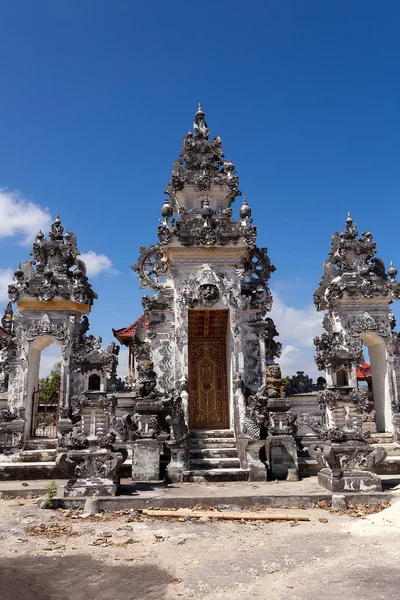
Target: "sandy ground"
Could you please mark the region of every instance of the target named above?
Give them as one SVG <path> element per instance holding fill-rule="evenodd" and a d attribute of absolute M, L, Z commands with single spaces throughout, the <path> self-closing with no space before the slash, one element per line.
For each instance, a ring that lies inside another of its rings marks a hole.
<path fill-rule="evenodd" d="M 400 502 L 377 514 L 364 517 L 333 513 L 326 509 L 290 510 L 271 509 L 267 512 L 309 514 L 311 522 L 276 522 L 186 521 L 154 519 L 132 516 L 127 511 L 86 518 L 79 511 L 41 510 L 33 499 L 0 500 L 0 600 L 108 600 L 171 599 L 234 600 L 253 598 L 263 599 L 312 600 L 375 600 L 399 597 L 400 581 L 399 563 L 400 553 Z"/>

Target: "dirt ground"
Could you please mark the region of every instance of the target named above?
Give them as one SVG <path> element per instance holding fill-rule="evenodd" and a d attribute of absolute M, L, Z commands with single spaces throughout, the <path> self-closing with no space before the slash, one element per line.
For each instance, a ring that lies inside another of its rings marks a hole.
<path fill-rule="evenodd" d="M 399 561 L 400 551 L 400 510 L 393 507 L 371 516 L 356 516 L 364 513 L 338 514 L 322 508 L 299 510 L 268 509 L 268 512 L 310 515 L 310 522 L 236 522 L 219 520 L 187 521 L 154 519 L 123 511 L 84 518 L 82 511 L 48 510 L 39 509 L 34 499 L 0 500 L 0 600 L 115 600 L 164 599 L 241 600 L 246 598 L 289 600 L 351 600 L 355 599 L 374 600 L 399 597 L 400 581 Z"/>

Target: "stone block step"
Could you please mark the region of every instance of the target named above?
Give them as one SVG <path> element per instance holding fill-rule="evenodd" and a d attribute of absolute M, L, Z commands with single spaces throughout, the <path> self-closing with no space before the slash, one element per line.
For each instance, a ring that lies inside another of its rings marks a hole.
<path fill-rule="evenodd" d="M 45 462 L 54 461 L 56 457 L 57 453 L 57 449 L 50 448 L 48 449 L 44 449 L 26 450 L 20 451 L 19 456 L 19 462 Z"/>
<path fill-rule="evenodd" d="M 202 458 L 198 459 L 190 459 L 190 468 L 209 469 L 215 469 L 238 468 L 240 467 L 240 463 L 238 458 Z"/>
<path fill-rule="evenodd" d="M 377 444 L 386 443 L 390 443 L 394 442 L 394 440 L 393 433 L 389 433 L 385 432 L 387 433 L 371 433 L 372 443 Z"/>
<path fill-rule="evenodd" d="M 203 482 L 208 481 L 212 482 L 235 481 L 247 481 L 249 473 L 247 470 L 238 468 L 228 468 L 224 469 L 196 469 L 185 471 L 183 474 L 183 478 L 185 482 Z"/>
<path fill-rule="evenodd" d="M 63 477 L 56 464 L 54 461 L 48 462 L 18 462 L 0 463 L 0 481 L 11 480 L 16 480 L 53 479 L 59 479 Z"/>
<path fill-rule="evenodd" d="M 25 450 L 56 449 L 57 447 L 57 438 L 33 438 L 25 441 L 24 447 Z"/>
<path fill-rule="evenodd" d="M 227 448 L 236 448 L 236 442 L 234 438 L 210 438 L 204 439 L 201 438 L 197 439 L 190 439 L 190 447 L 194 449 L 209 448 L 218 448 L 222 447 Z"/>
<path fill-rule="evenodd" d="M 195 459 L 196 458 L 237 458 L 237 451 L 235 447 L 228 448 L 224 447 L 220 448 L 193 448 L 193 446 L 190 450 L 190 457 Z"/>
<path fill-rule="evenodd" d="M 232 430 L 225 429 L 221 430 L 190 430 L 190 437 L 194 439 L 215 438 L 234 438 L 234 434 Z"/>
<path fill-rule="evenodd" d="M 372 443 L 373 447 L 378 447 L 382 448 L 387 452 L 387 456 L 400 456 L 400 445 L 396 443 L 378 443 L 380 444 Z"/>

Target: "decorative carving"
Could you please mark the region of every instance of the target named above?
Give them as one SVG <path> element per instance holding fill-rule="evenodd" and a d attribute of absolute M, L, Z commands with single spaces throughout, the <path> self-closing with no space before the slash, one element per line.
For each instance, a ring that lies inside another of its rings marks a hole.
<path fill-rule="evenodd" d="M 47 240 L 42 232 L 37 233 L 31 252 L 34 259 L 26 262 L 22 267 L 19 264 L 14 274 L 14 283 L 9 286 L 9 298 L 12 303 L 17 301 L 23 295 L 28 294 L 32 297 L 36 297 L 43 302 L 50 302 L 57 296 L 67 300 L 72 300 L 79 303 L 92 305 L 94 300 L 97 296 L 93 290 L 86 276 L 86 266 L 82 261 L 77 259 L 80 254 L 76 246 L 76 239 L 75 234 L 67 232 L 64 236 L 61 222 L 58 216 L 53 224 Z"/>
<path fill-rule="evenodd" d="M 400 288 L 399 283 L 395 281 L 396 271 L 392 266 L 390 282 L 385 271 L 385 266 L 382 260 L 376 257 L 376 245 L 370 232 L 365 230 L 359 238 L 356 225 L 348 214 L 345 231 L 340 233 L 334 233 L 332 237 L 332 243 L 329 257 L 324 266 L 324 273 L 318 289 L 313 296 L 318 311 L 333 307 L 346 293 L 348 297 L 366 299 L 385 296 L 398 297 Z"/>
<path fill-rule="evenodd" d="M 184 409 L 182 399 L 180 396 L 175 399 L 172 395 L 163 403 L 163 408 L 165 415 L 165 420 L 169 428 L 170 436 L 170 442 L 173 444 L 180 444 L 188 438 L 189 434 L 188 428 L 185 419 Z"/>
<path fill-rule="evenodd" d="M 138 394 L 140 398 L 152 399 L 156 399 L 156 394 L 155 390 L 157 383 L 157 376 L 154 370 L 154 364 L 152 360 L 146 359 L 144 358 L 138 361 L 138 373 L 137 388 Z"/>
<path fill-rule="evenodd" d="M 166 278 L 169 270 L 165 250 L 156 244 L 148 248 L 142 247 L 140 249 L 140 255 L 136 264 L 131 267 L 138 275 L 140 282 L 140 286 L 143 288 L 148 287 L 155 290 L 161 289 L 166 283 Z"/>
<path fill-rule="evenodd" d="M 281 372 L 279 365 L 267 365 L 266 369 L 266 373 L 267 391 L 268 398 L 277 398 L 285 396 L 285 389 L 284 380 L 282 379 Z"/>
<path fill-rule="evenodd" d="M 314 431 L 317 436 L 323 436 L 325 432 L 325 427 L 324 427 L 322 415 L 315 415 L 308 413 L 301 413 L 297 415 L 296 424 L 296 429 L 297 431 L 304 426 L 307 426 Z"/>
<path fill-rule="evenodd" d="M 208 137 L 210 131 L 204 118 L 204 113 L 200 106 L 195 116 L 193 125 L 194 135 L 190 131 L 183 139 L 182 150 L 179 159 L 173 164 L 172 175 L 167 192 L 173 199 L 175 192 L 182 190 L 187 185 L 194 185 L 201 191 L 209 191 L 212 185 L 224 186 L 228 191 L 231 203 L 241 193 L 238 188 L 239 179 L 235 172 L 235 168 L 232 162 L 225 160 L 220 136 L 215 136 L 211 142 Z"/>

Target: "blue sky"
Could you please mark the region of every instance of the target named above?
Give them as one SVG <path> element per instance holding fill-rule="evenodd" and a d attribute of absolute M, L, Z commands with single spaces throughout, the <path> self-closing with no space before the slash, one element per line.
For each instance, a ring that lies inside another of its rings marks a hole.
<path fill-rule="evenodd" d="M 130 267 L 136 260 L 140 246 L 156 242 L 159 213 L 172 164 L 180 152 L 182 136 L 190 129 L 198 101 L 202 103 L 212 133 L 221 135 L 226 156 L 235 163 L 259 233 L 259 246 L 266 246 L 277 269 L 270 284 L 275 294 L 275 315 L 285 348 L 282 364 L 287 375 L 302 367 L 315 376 L 311 339 L 318 330 L 319 317 L 311 305 L 333 232 L 343 227 L 348 209 L 362 230 L 371 229 L 381 257 L 400 266 L 398 238 L 400 173 L 399 168 L 400 45 L 399 38 L 400 3 L 392 1 L 249 1 L 229 0 L 196 2 L 72 0 L 21 0 L 0 5 L 0 64 L 1 86 L 0 189 L 0 294 L 12 267 L 27 258 L 36 228 L 59 211 L 65 227 L 76 233 L 81 253 L 91 252 L 92 285 L 99 295 L 91 319 L 91 331 L 111 342 L 111 330 L 131 323 L 141 312 L 141 290 Z"/>

